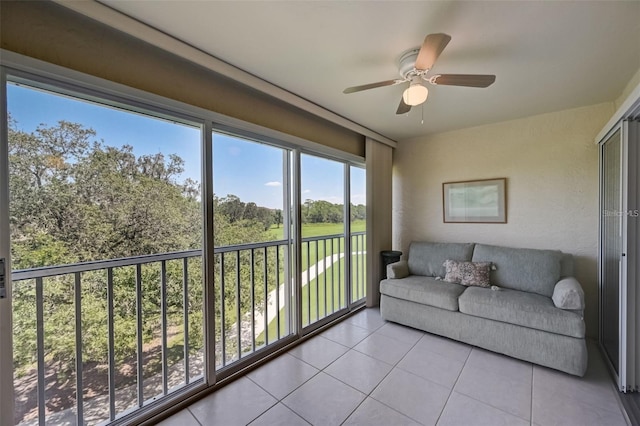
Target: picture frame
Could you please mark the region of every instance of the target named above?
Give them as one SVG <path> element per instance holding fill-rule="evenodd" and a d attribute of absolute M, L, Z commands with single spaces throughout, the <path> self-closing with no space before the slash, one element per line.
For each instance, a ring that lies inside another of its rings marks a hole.
<path fill-rule="evenodd" d="M 443 182 L 443 223 L 507 223 L 506 178 L 489 179 L 451 182 Z"/>

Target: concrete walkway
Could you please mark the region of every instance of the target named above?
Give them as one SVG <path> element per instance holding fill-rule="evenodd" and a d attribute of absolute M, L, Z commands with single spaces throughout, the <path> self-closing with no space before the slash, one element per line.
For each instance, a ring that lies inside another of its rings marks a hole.
<path fill-rule="evenodd" d="M 304 287 L 323 273 L 327 269 L 331 267 L 342 258 L 344 258 L 344 252 L 326 257 L 315 264 L 308 269 L 302 272 L 302 287 Z M 267 301 L 267 324 L 270 324 L 277 316 L 277 306 L 281 307 L 286 306 L 285 289 L 285 283 L 280 283 L 278 292 L 274 289 L 268 294 Z M 264 314 L 256 311 L 255 318 L 255 334 L 257 336 L 264 332 Z M 250 328 L 250 324 L 245 325 Z"/>

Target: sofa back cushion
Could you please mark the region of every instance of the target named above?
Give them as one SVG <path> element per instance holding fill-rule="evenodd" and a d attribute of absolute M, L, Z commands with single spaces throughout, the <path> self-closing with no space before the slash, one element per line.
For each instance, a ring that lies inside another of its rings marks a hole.
<path fill-rule="evenodd" d="M 409 271 L 413 275 L 418 275 L 436 277 L 444 277 L 446 273 L 444 262 L 447 260 L 466 261 L 470 261 L 472 256 L 474 243 L 444 243 L 422 242 L 412 242 L 409 249 L 408 263 Z"/>
<path fill-rule="evenodd" d="M 553 295 L 554 287 L 560 278 L 563 253 L 559 251 L 515 248 L 476 244 L 473 254 L 473 262 L 493 262 L 496 268 L 491 274 L 491 284 L 506 288 L 534 293 L 549 297 Z"/>

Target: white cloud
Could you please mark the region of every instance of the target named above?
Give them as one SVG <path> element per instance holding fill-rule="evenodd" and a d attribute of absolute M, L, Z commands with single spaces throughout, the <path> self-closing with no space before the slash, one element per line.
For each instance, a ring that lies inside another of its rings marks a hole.
<path fill-rule="evenodd" d="M 366 195 L 364 194 L 352 194 L 351 201 L 352 203 L 357 204 L 366 204 Z"/>
<path fill-rule="evenodd" d="M 328 196 L 321 198 L 325 201 L 327 201 L 334 204 L 342 204 L 344 203 L 344 199 L 342 197 L 334 196 Z"/>
<path fill-rule="evenodd" d="M 271 181 L 264 184 L 266 186 L 273 187 L 277 187 L 281 186 L 281 182 L 275 181 Z"/>
<path fill-rule="evenodd" d="M 304 190 L 302 192 L 303 194 L 307 194 L 313 192 L 309 189 Z"/>

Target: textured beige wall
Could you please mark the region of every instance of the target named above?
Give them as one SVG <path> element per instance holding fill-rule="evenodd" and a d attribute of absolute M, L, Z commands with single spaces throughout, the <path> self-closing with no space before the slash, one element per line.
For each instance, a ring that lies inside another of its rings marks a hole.
<path fill-rule="evenodd" d="M 393 178 L 393 247 L 406 253 L 411 240 L 455 242 L 474 242 L 526 248 L 557 249 L 574 254 L 576 261 L 576 275 L 585 288 L 587 308 L 586 313 L 588 335 L 596 337 L 598 304 L 597 286 L 598 206 L 598 149 L 593 140 L 614 112 L 614 102 L 596 105 L 434 135 L 400 142 L 394 155 Z M 442 182 L 507 177 L 508 224 L 444 224 L 442 217 Z"/>

